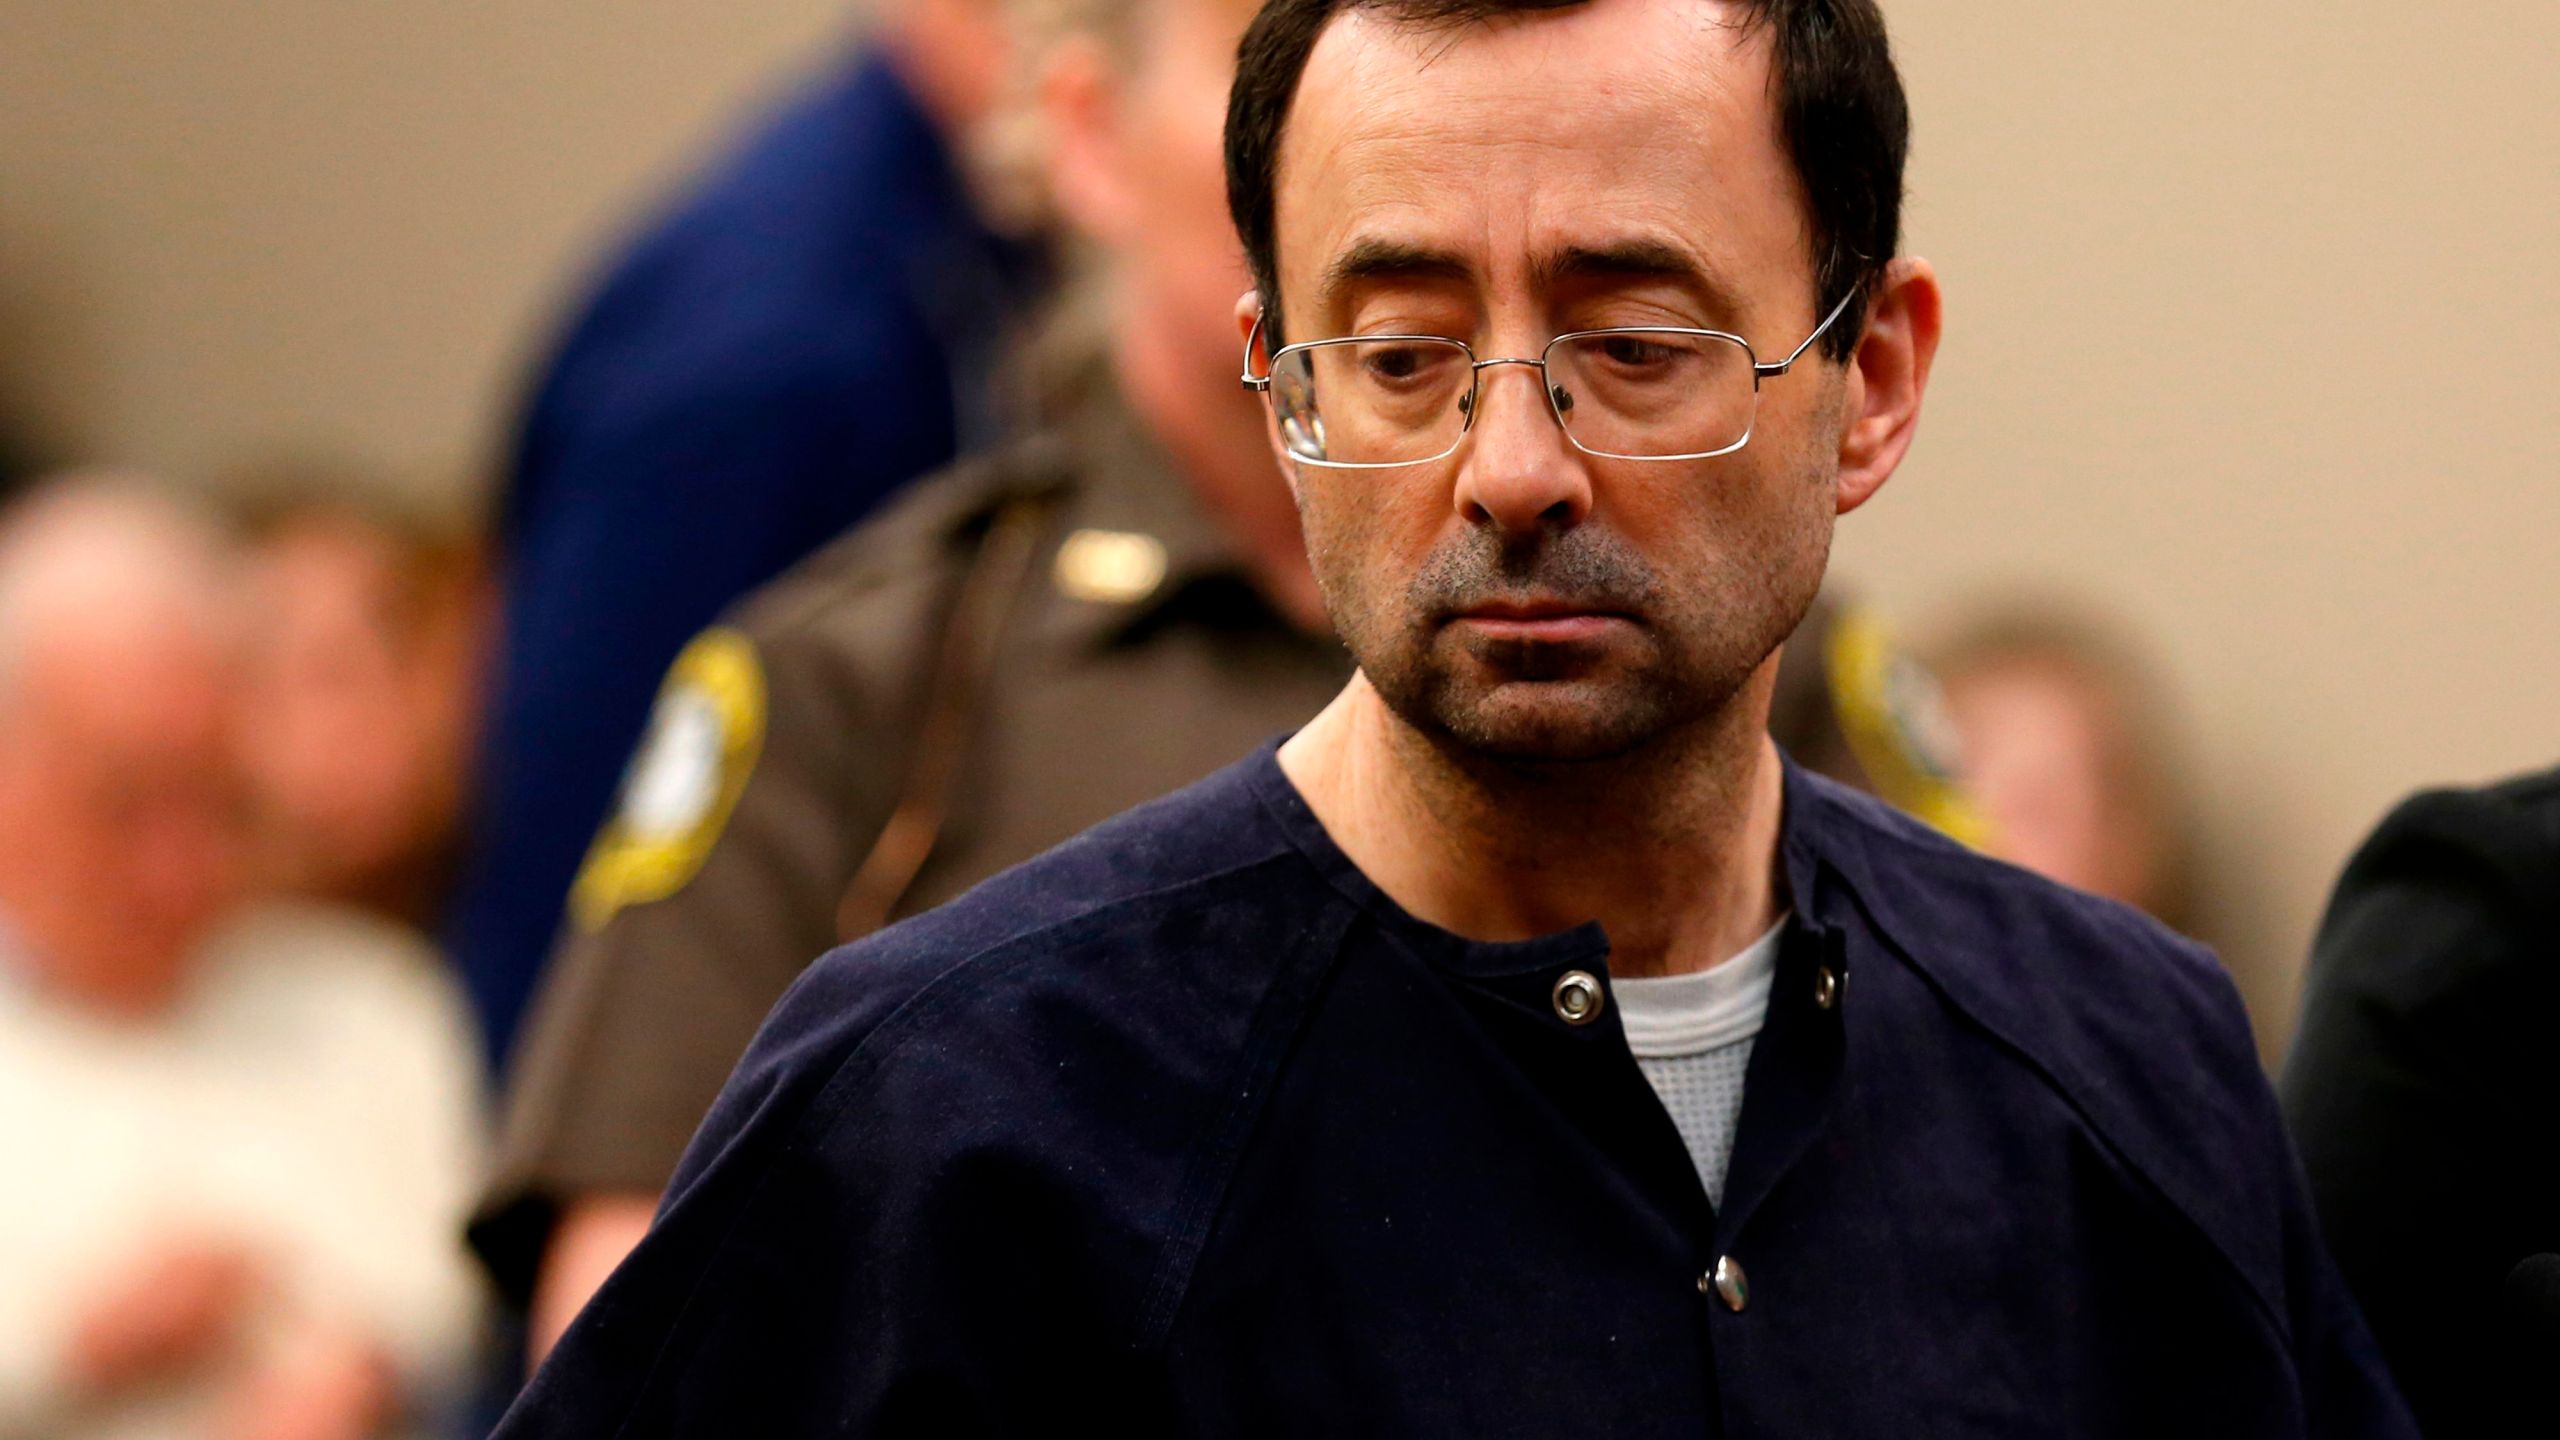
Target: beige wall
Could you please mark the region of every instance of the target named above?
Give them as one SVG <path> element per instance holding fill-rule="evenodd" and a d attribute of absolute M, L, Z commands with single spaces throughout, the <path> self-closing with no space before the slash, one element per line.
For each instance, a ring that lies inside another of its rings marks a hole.
<path fill-rule="evenodd" d="M 2560 103 L 2548 82 L 2560 7 L 2497 1 L 2447 10 L 2368 1 L 2119 5 L 1889 0 L 1917 109 L 1912 241 L 1939 264 L 1951 297 L 1951 328 L 1919 451 L 1892 489 L 1843 531 L 1842 570 L 1917 622 L 1949 596 L 2020 579 L 2068 586 L 2120 611 L 2160 652 L 2192 712 L 2212 814 L 2212 885 L 2238 915 L 2219 934 L 2273 1044 L 2289 1018 L 2293 974 L 2326 887 L 2354 839 L 2400 791 L 2560 760 L 2560 478 L 2550 460 L 2559 381 Z M 578 265 L 636 201 L 719 135 L 724 117 L 844 29 L 842 4 L 579 0 L 533 5 L 0 1 L 0 406 L 28 412 L 58 449 L 191 472 L 272 440 L 317 441 L 401 467 L 460 467 L 484 453 L 525 353 Z"/>
<path fill-rule="evenodd" d="M 2448 9 L 2362 1 L 2152 5 L 1889 0 L 1915 102 L 1911 247 L 1938 263 L 1950 297 L 1950 329 L 1915 458 L 1874 506 L 1845 525 L 1839 565 L 1915 618 L 1948 593 L 2015 577 L 2073 587 L 2119 610 L 2161 653 L 2194 718 L 2212 824 L 2208 879 L 2233 905 L 2219 939 L 2247 989 L 2269 1049 L 2289 1025 L 2295 974 L 2328 887 L 2355 841 L 2402 791 L 2560 761 L 2560 290 L 2560 94 L 2551 83 L 2560 7 L 2506 1 Z"/>
<path fill-rule="evenodd" d="M 836 45 L 858 6 L 845 0 L 549 0 L 545 3 L 348 3 L 344 0 L 0 0 L 0 417 L 26 416 L 48 450 L 185 471 L 218 465 L 275 440 L 317 444 L 407 469 L 456 471 L 479 458 L 509 399 L 524 353 L 599 242 L 684 163 L 723 138 L 727 117 Z"/>

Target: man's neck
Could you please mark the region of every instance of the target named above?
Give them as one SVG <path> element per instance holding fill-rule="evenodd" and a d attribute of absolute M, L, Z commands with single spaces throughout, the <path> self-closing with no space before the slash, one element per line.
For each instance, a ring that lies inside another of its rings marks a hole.
<path fill-rule="evenodd" d="M 972 0 L 906 0 L 881 17 L 871 39 L 888 56 L 907 89 L 954 152 L 965 148 L 965 138 L 994 109 L 1011 60 L 1006 44 L 1008 36 L 990 6 Z"/>
<path fill-rule="evenodd" d="M 1279 752 L 1281 767 L 1349 858 L 1410 914 L 1469 938 L 1490 941 L 1527 939 L 1598 919 L 1612 940 L 1611 970 L 1619 979 L 1695 972 L 1722 962 L 1766 932 L 1778 917 L 1777 852 L 1783 788 L 1780 761 L 1766 734 L 1766 711 L 1776 664 L 1773 656 L 1717 715 L 1637 758 L 1565 765 L 1520 766 L 1454 756 L 1395 715 L 1362 676 Z"/>

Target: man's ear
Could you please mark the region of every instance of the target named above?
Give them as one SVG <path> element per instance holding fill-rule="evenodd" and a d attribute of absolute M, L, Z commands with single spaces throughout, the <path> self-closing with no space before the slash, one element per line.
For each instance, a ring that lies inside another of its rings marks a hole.
<path fill-rule="evenodd" d="M 1234 312 L 1242 364 L 1238 373 L 1268 374 L 1269 329 L 1266 325 L 1258 343 L 1254 331 L 1264 315 L 1262 299 L 1258 291 L 1249 290 L 1238 299 Z M 1298 483 L 1298 468 L 1281 437 L 1276 414 L 1265 397 L 1257 397 L 1262 411 L 1267 439 L 1275 459 L 1295 495 Z"/>
<path fill-rule="evenodd" d="M 1870 301 L 1867 327 L 1849 365 L 1838 454 L 1836 512 L 1843 515 L 1866 503 L 1894 472 L 1914 439 L 1926 385 L 1942 329 L 1942 297 L 1932 268 L 1926 260 L 1908 257 L 1891 261 Z"/>
<path fill-rule="evenodd" d="M 1118 246 L 1143 219 L 1128 179 L 1126 149 L 1120 127 L 1118 75 L 1102 42 L 1088 33 L 1063 38 L 1041 62 L 1036 82 L 1048 188 L 1059 213 L 1074 230 L 1105 246 Z"/>
<path fill-rule="evenodd" d="M 1267 374 L 1270 326 L 1261 324 L 1264 318 L 1263 300 L 1258 290 L 1248 290 L 1239 297 L 1233 311 L 1242 362 L 1238 373 Z M 1255 332 L 1258 325 L 1262 327 L 1262 336 L 1258 341 Z"/>

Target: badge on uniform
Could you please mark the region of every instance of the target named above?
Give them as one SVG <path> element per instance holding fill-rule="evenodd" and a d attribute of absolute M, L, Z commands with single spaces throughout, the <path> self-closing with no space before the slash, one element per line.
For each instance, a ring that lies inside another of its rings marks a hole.
<path fill-rule="evenodd" d="M 1072 599 L 1103 605 L 1131 605 L 1153 593 L 1163 580 L 1169 563 L 1164 543 L 1145 534 L 1087 528 L 1074 531 L 1062 544 L 1053 563 L 1053 578 L 1060 593 Z"/>
<path fill-rule="evenodd" d="M 1879 798 L 1955 840 L 1980 850 L 1990 837 L 1987 821 L 1963 790 L 1957 776 L 1955 732 L 1934 674 L 1902 652 L 1881 616 L 1863 606 L 1844 608 L 1825 639 L 1824 659 L 1836 714 L 1846 741 Z"/>
<path fill-rule="evenodd" d="M 693 640 L 671 666 L 657 697 L 647 731 L 625 774 L 616 812 L 597 836 L 569 897 L 572 919 L 586 931 L 599 929 L 624 907 L 665 898 L 679 891 L 698 871 L 734 807 L 760 752 L 765 730 L 766 694 L 763 674 L 752 644 L 738 631 L 715 627 Z"/>

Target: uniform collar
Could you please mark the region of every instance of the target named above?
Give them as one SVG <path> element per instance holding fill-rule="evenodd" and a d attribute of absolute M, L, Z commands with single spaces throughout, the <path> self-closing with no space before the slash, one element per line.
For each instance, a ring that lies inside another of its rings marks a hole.
<path fill-rule="evenodd" d="M 1880 879 L 1873 844 L 1879 835 L 1902 831 L 1921 836 L 1921 843 L 1942 847 L 1955 845 L 1869 795 L 1805 770 L 1789 760 L 1786 767 L 1786 815 L 1781 842 L 1788 882 L 1796 894 L 1810 898 L 1798 904 L 1799 913 L 1813 917 L 1818 928 L 1834 932 L 1857 930 L 1872 932 L 1880 941 L 1925 970 L 1927 922 L 1911 913 L 1908 880 L 1890 884 Z"/>
<path fill-rule="evenodd" d="M 1864 869 L 1844 864 L 1838 816 L 1833 807 L 1838 786 L 1804 769 L 1781 749 L 1782 809 L 1779 855 L 1781 877 L 1798 923 L 1835 951 L 1841 949 L 1835 942 L 1850 900 L 1854 874 L 1862 874 Z"/>
<path fill-rule="evenodd" d="M 1428 959 L 1454 972 L 1479 978 L 1515 976 L 1567 966 L 1604 964 L 1610 949 L 1604 928 L 1595 921 L 1532 939 L 1507 942 L 1474 941 L 1415 917 L 1394 901 L 1340 849 L 1277 762 L 1275 739 L 1255 758 L 1250 771 L 1256 791 L 1294 847 L 1340 892 Z M 1783 907 L 1793 910 L 1789 930 L 1804 932 L 1810 943 L 1826 953 L 1837 974 L 1846 968 L 1838 917 L 1850 898 L 1832 841 L 1839 828 L 1826 785 L 1781 754 L 1783 795 L 1779 855 Z"/>
<path fill-rule="evenodd" d="M 1846 1055 L 1848 915 L 1856 900 L 1851 878 L 1860 861 L 1841 853 L 1848 829 L 1835 809 L 1833 789 L 1782 754 L 1782 807 L 1779 866 L 1791 917 L 1782 936 L 1770 999 L 1746 1082 L 1750 1099 L 1727 1174 L 1725 1204 L 1714 1213 L 1719 1242 L 1729 1241 L 1819 1135 L 1837 1098 Z M 1398 906 L 1337 847 L 1276 761 L 1277 741 L 1253 760 L 1249 775 L 1279 827 L 1331 885 L 1401 944 L 1528 1018 L 1539 1030 L 1570 1045 L 1614 1053 L 1632 1067 L 1616 1006 L 1605 1007 L 1594 1024 L 1565 1021 L 1560 1000 L 1575 971 L 1603 973 L 1610 945 L 1596 921 L 1523 942 L 1476 942 L 1420 920 Z"/>

